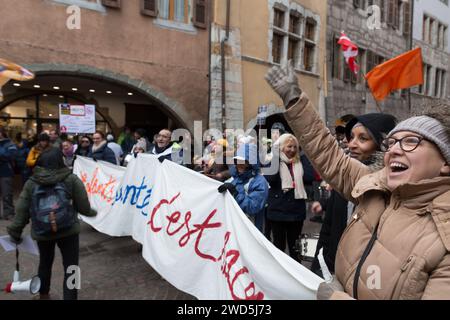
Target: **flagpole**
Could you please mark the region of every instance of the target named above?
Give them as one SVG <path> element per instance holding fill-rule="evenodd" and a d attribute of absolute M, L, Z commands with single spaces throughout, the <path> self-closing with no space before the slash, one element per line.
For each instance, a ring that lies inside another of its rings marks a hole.
<path fill-rule="evenodd" d="M 380 105 L 379 104 L 379 103 L 373 94 L 372 90 L 369 87 L 369 90 L 372 96 L 373 97 L 376 104 L 377 110 L 378 108 L 379 113 L 383 113 L 383 112 Z M 364 78 L 367 84 L 367 81 L 366 74 L 363 73 Z"/>
<path fill-rule="evenodd" d="M 410 28 L 409 33 L 410 31 L 409 44 L 409 49 L 412 50 L 413 48 L 413 38 L 414 20 L 414 11 L 415 1 L 411 1 L 410 11 L 410 15 L 409 16 L 411 21 L 410 22 Z M 409 111 L 411 114 L 411 107 L 412 103 L 411 98 L 411 88 L 409 88 L 408 91 L 408 99 Z"/>
<path fill-rule="evenodd" d="M 346 36 L 344 31 L 341 31 L 341 36 L 338 41 L 344 54 L 345 60 L 347 63 L 347 65 L 353 73 L 357 76 L 358 74 L 358 66 L 354 64 L 358 61 L 356 61 L 356 56 L 358 56 L 358 47 Z M 373 94 L 372 90 L 370 90 L 373 97 L 375 101 L 376 105 L 377 108 L 380 113 L 383 113 L 381 107 Z M 361 72 L 364 76 L 364 78 L 366 81 L 367 84 L 366 73 L 365 75 L 362 71 Z M 356 48 L 356 53 L 354 52 L 355 50 Z M 349 60 L 352 59 L 354 60 Z"/>
<path fill-rule="evenodd" d="M 373 95 L 372 93 L 372 95 L 374 98 L 377 108 L 380 113 L 384 113 L 383 112 L 380 105 L 379 104 L 379 103 L 375 98 Z"/>

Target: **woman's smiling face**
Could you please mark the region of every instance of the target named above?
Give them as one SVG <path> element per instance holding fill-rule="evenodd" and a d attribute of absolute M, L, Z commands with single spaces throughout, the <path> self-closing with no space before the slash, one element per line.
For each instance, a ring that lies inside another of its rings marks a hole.
<path fill-rule="evenodd" d="M 450 168 L 439 151 L 435 144 L 424 139 L 419 135 L 415 133 L 406 131 L 396 133 L 390 137 L 399 140 L 408 137 L 417 137 L 416 141 L 422 138 L 414 150 L 407 152 L 402 149 L 398 141 L 395 142 L 385 154 L 384 162 L 387 172 L 387 184 L 390 190 L 394 190 L 399 186 L 408 183 L 418 182 L 425 179 L 431 179 L 443 175 L 448 175 L 450 172 Z M 403 148 L 407 149 L 405 143 Z"/>
<path fill-rule="evenodd" d="M 362 161 L 369 159 L 372 154 L 377 150 L 377 146 L 365 127 L 360 125 L 354 127 L 351 132 L 350 140 L 348 143 L 348 149 L 349 147 L 351 157 L 356 159 Z"/>

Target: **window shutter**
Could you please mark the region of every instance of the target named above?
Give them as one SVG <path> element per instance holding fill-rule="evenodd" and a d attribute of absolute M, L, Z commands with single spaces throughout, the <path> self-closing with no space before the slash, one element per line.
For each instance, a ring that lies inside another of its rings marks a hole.
<path fill-rule="evenodd" d="M 385 0 L 380 0 L 380 4 L 381 18 L 381 22 L 385 22 L 386 20 L 386 13 L 385 4 Z"/>
<path fill-rule="evenodd" d="M 388 11 L 387 24 L 392 26 L 394 24 L 395 16 L 395 1 L 397 0 L 389 0 L 388 5 Z"/>
<path fill-rule="evenodd" d="M 158 13 L 157 2 L 157 0 L 141 0 L 141 14 L 153 17 L 156 17 Z"/>
<path fill-rule="evenodd" d="M 403 3 L 404 7 L 404 16 L 403 33 L 405 36 L 409 36 L 410 35 L 411 23 L 411 6 L 409 2 L 405 2 Z"/>
<path fill-rule="evenodd" d="M 194 0 L 194 4 L 193 8 L 194 8 L 193 22 L 194 26 L 199 27 L 197 28 L 202 28 L 206 29 L 207 28 L 208 18 L 208 4 L 207 0 Z"/>
<path fill-rule="evenodd" d="M 105 7 L 120 8 L 121 6 L 121 0 L 102 0 L 102 5 L 107 6 Z"/>
<path fill-rule="evenodd" d="M 400 8 L 401 2 L 394 1 L 394 22 L 393 24 L 395 29 L 400 29 Z"/>

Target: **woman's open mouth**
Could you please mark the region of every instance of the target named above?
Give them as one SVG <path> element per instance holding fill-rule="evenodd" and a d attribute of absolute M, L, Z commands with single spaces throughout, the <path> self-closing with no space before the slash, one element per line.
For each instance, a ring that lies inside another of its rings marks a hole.
<path fill-rule="evenodd" d="M 409 169 L 409 168 L 407 165 L 397 161 L 394 161 L 389 164 L 389 167 L 392 173 L 396 174 L 400 174 Z"/>

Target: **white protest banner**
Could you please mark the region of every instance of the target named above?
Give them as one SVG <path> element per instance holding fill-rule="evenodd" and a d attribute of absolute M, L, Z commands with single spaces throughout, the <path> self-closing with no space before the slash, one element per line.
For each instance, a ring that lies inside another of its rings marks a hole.
<path fill-rule="evenodd" d="M 111 216 L 114 212 L 111 211 L 112 204 L 114 203 L 116 192 L 123 178 L 126 169 L 103 161 L 95 161 L 78 155 L 74 163 L 73 173 L 79 177 L 84 184 L 89 197 L 90 203 L 93 209 L 97 211 L 96 217 L 88 217 L 80 215 L 80 218 L 101 232 L 114 236 L 123 235 L 123 226 L 116 226 L 116 219 Z"/>
<path fill-rule="evenodd" d="M 81 157 L 77 159 L 75 166 L 76 172 L 84 182 L 94 208 L 99 209 L 100 217 L 83 219 L 100 231 L 112 236 L 132 235 L 135 240 L 143 244 L 143 256 L 149 264 L 169 282 L 179 289 L 202 299 L 315 299 L 316 291 L 319 285 L 323 280 L 279 250 L 259 232 L 242 211 L 229 193 L 221 194 L 216 191 L 220 183 L 169 161 L 164 161 L 162 166 L 155 156 L 141 155 L 132 160 L 126 170 L 104 162 L 97 162 Z"/>
<path fill-rule="evenodd" d="M 134 240 L 142 244 L 143 242 L 145 227 L 148 220 L 148 214 L 153 185 L 161 165 L 157 157 L 153 155 L 145 154 L 138 154 L 138 158 L 133 158 L 129 163 L 125 174 L 119 187 L 118 187 L 114 202 L 111 210 L 114 211 L 114 217 L 118 220 L 114 223 L 119 227 L 126 228 L 122 233 L 133 236 Z"/>
<path fill-rule="evenodd" d="M 96 129 L 95 118 L 95 105 L 81 105 L 59 104 L 59 112 L 60 132 L 65 133 L 94 133 Z"/>
<path fill-rule="evenodd" d="M 137 242 L 142 243 L 145 225 L 148 220 L 148 207 L 153 185 L 154 179 L 157 174 L 160 163 L 155 155 L 138 154 L 138 157 L 131 160 L 127 168 L 117 166 L 106 162 L 100 161 L 96 162 L 91 159 L 78 156 L 74 166 L 74 174 L 78 175 L 85 185 L 92 207 L 98 211 L 97 216 L 93 218 L 81 216 L 82 221 L 83 220 L 101 232 L 105 233 L 112 236 L 128 236 L 132 235 Z"/>
<path fill-rule="evenodd" d="M 315 299 L 316 291 L 319 285 L 323 280 L 279 250 L 250 222 L 229 193 L 223 194 L 218 193 L 217 189 L 220 183 L 166 160 L 161 167 L 161 171 L 154 185 L 151 198 L 148 225 L 143 246 L 143 256 L 164 278 L 177 288 L 202 299 Z"/>

